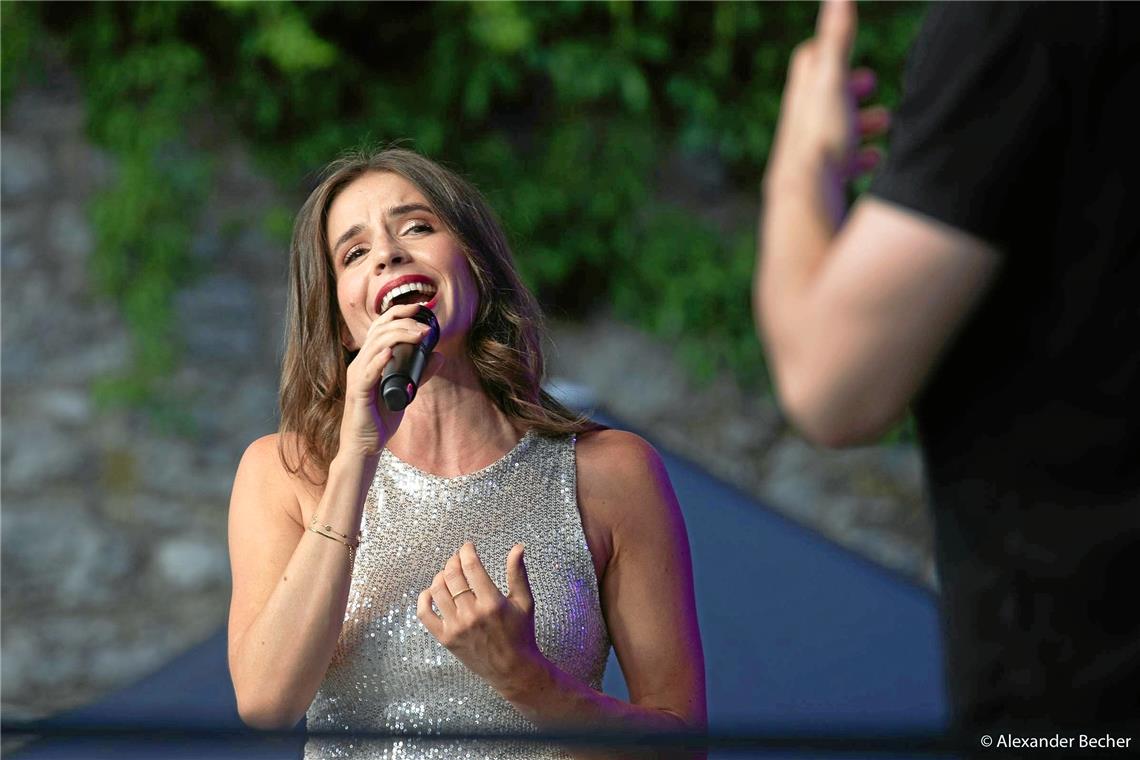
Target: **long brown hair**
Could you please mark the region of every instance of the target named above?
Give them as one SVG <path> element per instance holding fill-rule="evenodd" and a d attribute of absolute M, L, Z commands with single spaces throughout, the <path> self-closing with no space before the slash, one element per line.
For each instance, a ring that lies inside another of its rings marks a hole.
<path fill-rule="evenodd" d="M 500 410 L 518 426 L 551 436 L 597 430 L 600 426 L 567 408 L 540 388 L 544 370 L 541 310 L 516 270 L 510 248 L 496 216 L 478 190 L 456 174 L 417 153 L 405 149 L 391 148 L 372 152 L 353 152 L 331 163 L 297 215 L 292 236 L 286 338 L 279 397 L 281 414 L 278 447 L 285 468 L 316 483 L 324 477 L 337 450 L 345 397 L 346 367 L 352 356 L 341 343 L 339 305 L 326 231 L 328 210 L 339 193 L 354 180 L 370 172 L 393 172 L 415 185 L 460 244 L 468 260 L 478 288 L 478 310 L 467 340 L 467 349 L 484 390 Z M 293 451 L 287 457 L 286 438 L 294 441 Z"/>

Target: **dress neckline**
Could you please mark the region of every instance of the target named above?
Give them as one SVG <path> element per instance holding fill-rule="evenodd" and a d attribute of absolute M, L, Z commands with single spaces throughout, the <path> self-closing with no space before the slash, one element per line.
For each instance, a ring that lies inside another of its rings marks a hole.
<path fill-rule="evenodd" d="M 518 460 L 531 446 L 537 434 L 533 429 L 529 429 L 510 450 L 498 459 L 474 472 L 450 477 L 434 474 L 421 469 L 401 459 L 388 449 L 384 449 L 381 455 L 381 462 L 398 471 L 436 482 L 453 484 L 483 478 L 496 472 Z"/>

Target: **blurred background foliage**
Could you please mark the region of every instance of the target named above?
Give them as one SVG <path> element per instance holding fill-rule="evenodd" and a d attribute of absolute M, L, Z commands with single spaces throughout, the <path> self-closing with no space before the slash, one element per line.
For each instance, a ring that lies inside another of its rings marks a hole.
<path fill-rule="evenodd" d="M 524 275 L 554 316 L 575 319 L 601 309 L 669 340 L 698 377 L 729 370 L 745 385 L 766 383 L 748 306 L 759 183 L 770 147 L 789 54 L 813 30 L 815 3 L 534 2 L 425 3 L 151 2 L 113 3 L 2 3 L 3 96 L 36 77 L 46 56 L 61 58 L 82 79 L 92 139 L 116 158 L 117 172 L 89 209 L 98 240 L 93 273 L 101 291 L 117 302 L 134 336 L 135 366 L 99 391 L 108 400 L 146 406 L 179 359 L 172 329 L 172 296 L 195 275 L 190 242 L 213 172 L 208 130 L 239 138 L 297 206 L 275 209 L 248 223 L 261 225 L 284 248 L 295 211 L 323 165 L 348 148 L 399 141 L 460 171 L 485 192 L 503 219 Z M 920 3 L 863 3 L 854 62 L 880 71 L 880 100 L 896 103 L 902 63 L 923 11 Z"/>

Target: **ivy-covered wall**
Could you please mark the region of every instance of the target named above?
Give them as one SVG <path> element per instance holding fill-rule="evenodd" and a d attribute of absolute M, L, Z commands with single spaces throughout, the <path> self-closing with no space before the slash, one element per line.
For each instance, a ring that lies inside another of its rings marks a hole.
<path fill-rule="evenodd" d="M 248 144 L 262 166 L 299 204 L 319 168 L 346 148 L 400 141 L 463 172 L 487 193 L 506 225 L 524 274 L 549 310 L 572 319 L 602 308 L 671 340 L 697 374 L 727 369 L 748 385 L 762 383 L 763 367 L 750 316 L 749 296 L 756 228 L 751 215 L 718 214 L 736 197 L 758 202 L 758 186 L 773 134 L 788 56 L 813 27 L 816 4 L 628 2 L 330 3 L 242 2 L 29 3 L 6 0 L 1 4 L 4 98 L 53 60 L 63 62 L 82 77 L 91 137 L 118 160 L 114 179 L 89 209 L 98 239 L 92 273 L 102 292 L 117 302 L 134 335 L 134 367 L 99 390 L 104 399 L 155 405 L 158 382 L 177 364 L 178 348 L 171 340 L 172 295 L 194 275 L 189 247 L 198 211 L 211 186 L 210 131 L 230 133 Z M 902 62 L 923 10 L 918 3 L 863 3 L 855 61 L 880 71 L 882 101 L 896 102 Z M 280 208 L 258 219 L 241 220 L 272 230 L 284 249 L 295 208 Z M 709 168 L 711 193 L 687 193 L 668 184 L 689 181 L 694 166 Z M 667 167 L 678 159 L 691 169 L 678 174 Z"/>

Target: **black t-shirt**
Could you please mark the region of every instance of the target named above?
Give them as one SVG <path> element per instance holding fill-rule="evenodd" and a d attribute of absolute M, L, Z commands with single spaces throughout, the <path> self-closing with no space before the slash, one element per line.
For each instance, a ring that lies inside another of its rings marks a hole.
<path fill-rule="evenodd" d="M 1089 3 L 933 3 L 912 50 L 885 164 L 869 190 L 875 196 L 984 239 L 1001 252 L 1002 266 L 994 284 L 946 350 L 915 404 L 935 516 L 947 635 L 948 672 L 957 713 L 969 725 L 1016 716 L 1077 723 L 1140 714 L 1140 123 L 1133 115 L 1140 104 L 1140 5 Z M 1049 718 L 1038 713 L 1049 705 L 1060 705 Z"/>

